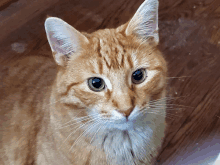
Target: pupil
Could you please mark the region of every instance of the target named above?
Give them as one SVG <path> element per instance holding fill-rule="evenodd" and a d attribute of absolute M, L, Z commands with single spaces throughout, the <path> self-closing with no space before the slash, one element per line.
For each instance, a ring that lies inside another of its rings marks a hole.
<path fill-rule="evenodd" d="M 136 80 L 141 80 L 143 77 L 143 72 L 141 70 L 137 70 L 137 71 L 133 73 L 133 78 Z"/>
<path fill-rule="evenodd" d="M 92 81 L 92 83 L 93 87 L 98 88 L 100 88 L 102 85 L 102 79 L 98 78 L 94 78 Z"/>

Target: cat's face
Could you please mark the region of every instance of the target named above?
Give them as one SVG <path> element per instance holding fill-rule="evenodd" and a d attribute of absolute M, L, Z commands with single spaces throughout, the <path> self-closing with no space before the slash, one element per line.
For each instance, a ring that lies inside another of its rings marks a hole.
<path fill-rule="evenodd" d="M 137 115 L 142 115 L 150 105 L 149 106 L 149 101 L 153 101 L 164 97 L 166 74 L 166 67 L 165 62 L 155 44 L 144 43 L 136 38 L 123 36 L 123 35 L 120 31 L 112 30 L 102 30 L 92 34 L 89 38 L 89 44 L 84 45 L 81 50 L 79 56 L 70 58 L 65 70 L 65 72 L 62 76 L 61 83 L 64 82 L 66 87 L 70 87 L 66 93 L 66 96 L 75 97 L 78 99 L 81 106 L 86 107 L 85 112 L 93 117 L 97 117 L 101 120 L 107 121 L 106 118 L 112 123 L 110 127 L 116 127 L 122 129 L 129 129 L 129 127 L 136 119 Z"/>

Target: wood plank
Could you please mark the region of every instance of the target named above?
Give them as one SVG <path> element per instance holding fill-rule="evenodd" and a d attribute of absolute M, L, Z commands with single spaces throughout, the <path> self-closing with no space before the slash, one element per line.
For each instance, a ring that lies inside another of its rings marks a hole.
<path fill-rule="evenodd" d="M 0 3 L 0 8 L 3 7 L 3 6 L 8 4 L 14 1 L 15 0 L 1 0 Z"/>
<path fill-rule="evenodd" d="M 60 0 L 39 0 L 35 1 L 25 0 L 20 0 L 17 2 L 17 5 L 10 6 L 5 9 L 6 10 L 1 11 L 0 22 L 1 40 L 2 40 L 15 30 L 22 26 L 23 25 L 27 22 L 35 17 L 48 8 L 52 5 L 58 2 Z M 6 13 L 10 12 L 10 16 Z"/>

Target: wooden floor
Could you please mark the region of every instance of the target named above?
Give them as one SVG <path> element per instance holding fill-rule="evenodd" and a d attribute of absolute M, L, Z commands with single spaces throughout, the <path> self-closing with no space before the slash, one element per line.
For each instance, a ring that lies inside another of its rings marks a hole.
<path fill-rule="evenodd" d="M 168 126 L 166 138 L 156 164 L 174 164 L 187 165 L 191 163 L 199 164 L 207 158 L 210 159 L 220 153 L 220 0 L 160 0 L 160 6 L 159 15 L 160 19 L 159 28 L 161 42 L 160 46 L 168 63 L 169 70 L 168 89 L 169 102 L 167 113 L 167 118 Z M 91 32 L 101 28 L 114 28 L 129 20 L 143 1 L 144 0 L 40 0 L 36 1 L 24 0 L 3 0 L 0 4 L 0 65 L 7 61 L 14 60 L 23 56 L 38 54 L 44 56 L 52 56 L 47 42 L 43 24 L 47 15 L 60 17 L 80 31 Z"/>

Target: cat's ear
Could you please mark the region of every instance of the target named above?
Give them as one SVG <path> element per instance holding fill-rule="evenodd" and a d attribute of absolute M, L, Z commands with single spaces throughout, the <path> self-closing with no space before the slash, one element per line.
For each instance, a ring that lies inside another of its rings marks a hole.
<path fill-rule="evenodd" d="M 143 39 L 146 39 L 152 36 L 157 44 L 159 42 L 158 27 L 158 8 L 159 4 L 158 0 L 145 0 L 138 9 L 134 16 L 133 17 L 128 24 L 128 25 L 125 31 L 126 35 L 130 35 L 133 34 Z"/>
<path fill-rule="evenodd" d="M 47 36 L 47 38 L 56 62 L 58 65 L 63 66 L 65 65 L 68 58 L 75 53 L 80 50 L 82 44 L 89 43 L 88 39 L 85 36 L 75 29 L 70 25 L 65 22 L 61 19 L 54 17 L 50 17 L 46 19 L 45 24 L 45 28 Z"/>

